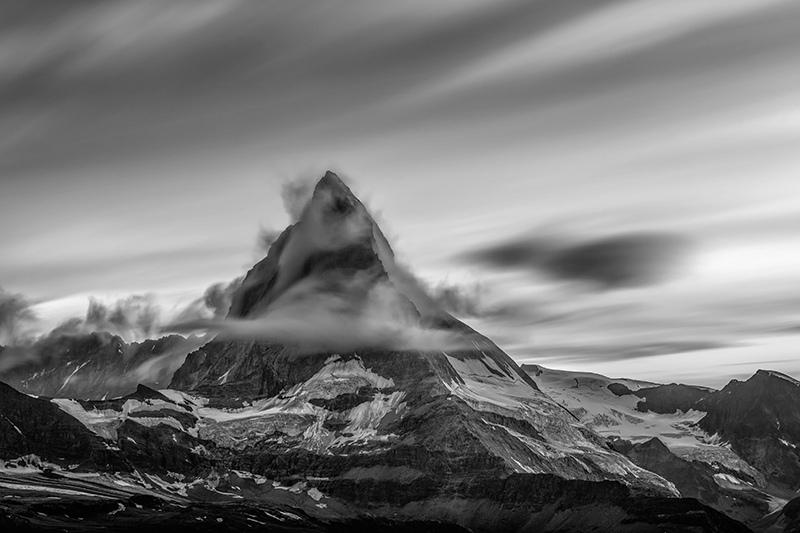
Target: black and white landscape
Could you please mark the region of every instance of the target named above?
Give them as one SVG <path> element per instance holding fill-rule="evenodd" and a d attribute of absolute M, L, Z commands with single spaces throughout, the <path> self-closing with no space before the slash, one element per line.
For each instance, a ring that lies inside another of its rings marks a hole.
<path fill-rule="evenodd" d="M 170 325 L 170 329 L 213 331 L 201 338 L 173 336 L 132 346 L 108 334 L 66 334 L 29 349 L 48 353 L 0 374 L 2 384 L 3 521 L 11 527 L 138 529 L 143 521 L 159 527 L 254 529 L 272 527 L 313 531 L 364 528 L 494 531 L 748 531 L 738 520 L 751 524 L 791 523 L 791 500 L 800 480 L 800 382 L 777 372 L 760 371 L 745 383 L 733 381 L 721 391 L 695 386 L 658 384 L 519 365 L 488 339 L 443 310 L 396 261 L 388 241 L 364 206 L 335 174 L 328 172 L 318 183 L 299 220 L 283 232 L 235 290 L 226 318 L 190 320 Z M 164 388 L 138 384 L 134 390 L 128 374 L 167 356 L 183 361 Z"/>
<path fill-rule="evenodd" d="M 797 160 L 800 10 L 790 1 L 427 2 L 179 0 L 85 2 L 12 0 L 0 7 L 0 531 L 614 532 L 800 533 L 800 166 Z"/>

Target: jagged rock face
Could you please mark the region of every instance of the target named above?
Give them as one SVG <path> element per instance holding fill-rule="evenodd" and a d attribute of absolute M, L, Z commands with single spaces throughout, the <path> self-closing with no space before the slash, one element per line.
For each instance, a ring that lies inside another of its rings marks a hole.
<path fill-rule="evenodd" d="M 725 473 L 719 465 L 715 467 L 700 461 L 683 459 L 675 455 L 656 437 L 649 441 L 631 446 L 625 452 L 628 457 L 639 466 L 656 473 L 673 482 L 684 497 L 696 498 L 700 501 L 722 512 L 731 517 L 748 524 L 755 522 L 770 511 L 769 498 L 763 493 L 738 487 L 735 491 L 725 487 L 726 481 L 733 478 L 730 473 Z"/>
<path fill-rule="evenodd" d="M 760 370 L 745 382 L 734 380 L 720 391 L 709 396 L 699 403 L 699 408 L 708 413 L 698 425 L 709 433 L 717 434 L 725 441 L 729 442 L 734 451 L 773 480 L 793 490 L 800 488 L 800 382 L 777 372 Z"/>
<path fill-rule="evenodd" d="M 204 340 L 194 337 L 187 339 L 177 335 L 128 344 L 119 337 L 104 333 L 78 335 L 65 335 L 42 340 L 29 349 L 30 355 L 27 362 L 0 372 L 0 379 L 21 391 L 41 396 L 84 399 L 95 399 L 107 397 L 117 397 L 130 393 L 141 383 L 151 387 L 165 387 L 169 382 L 173 373 L 182 363 L 186 354 L 201 346 Z"/>
<path fill-rule="evenodd" d="M 124 463 L 102 439 L 93 433 L 77 420 L 65 413 L 49 401 L 22 394 L 4 383 L 0 383 L 0 459 L 10 459 L 30 454 L 35 454 L 54 462 L 65 465 L 74 465 L 83 469 L 98 468 L 103 469 L 124 468 Z"/>
<path fill-rule="evenodd" d="M 632 497 L 628 488 L 614 481 L 597 482 L 568 480 L 558 476 L 522 474 L 496 475 L 497 458 L 428 450 L 411 446 L 395 447 L 390 453 L 322 455 L 302 448 L 280 455 L 265 453 L 254 457 L 252 448 L 236 449 L 217 447 L 202 434 L 215 429 L 205 416 L 235 417 L 259 412 L 258 405 L 248 411 L 218 410 L 194 402 L 191 396 L 175 391 L 158 392 L 142 387 L 126 398 L 91 402 L 37 400 L 16 392 L 19 401 L 37 401 L 46 409 L 58 406 L 73 413 L 92 432 L 104 433 L 113 418 L 117 422 L 115 434 L 103 442 L 107 451 L 125 464 L 97 464 L 91 477 L 65 470 L 36 473 L 30 468 L 7 469 L 0 460 L 0 487 L 16 496 L 18 486 L 25 496 L 0 501 L 0 524 L 21 529 L 36 527 L 55 530 L 112 527 L 126 531 L 142 520 L 155 525 L 219 530 L 218 518 L 236 530 L 258 529 L 276 520 L 291 531 L 313 524 L 318 531 L 355 531 L 362 527 L 369 531 L 459 530 L 459 523 L 473 531 L 514 531 L 687 532 L 734 532 L 747 530 L 689 499 Z M 328 468 L 347 469 L 347 476 L 323 477 L 326 460 Z M 259 468 L 286 481 L 282 483 L 251 473 Z M 449 440 L 455 448 L 470 438 L 455 433 Z M 43 494 L 53 506 L 37 505 L 36 493 Z M 257 419 L 250 418 L 248 430 L 259 431 Z M 483 475 L 463 476 L 465 466 Z M 385 384 L 372 375 L 375 388 L 385 388 Z M 52 457 L 62 451 L 38 448 Z M 256 522 L 240 524 L 242 514 Z M 91 446 L 83 446 L 82 453 L 92 456 Z M 109 505 L 94 506 L 98 496 Z"/>
<path fill-rule="evenodd" d="M 800 533 L 800 497 L 791 500 L 778 512 L 769 515 L 754 525 L 754 530 L 764 533 Z"/>
<path fill-rule="evenodd" d="M 12 459 L 33 455 L 44 461 L 72 470 L 103 472 L 129 472 L 137 470 L 159 474 L 179 472 L 183 475 L 207 474 L 225 454 L 214 457 L 214 444 L 198 438 L 194 428 L 198 419 L 186 406 L 178 404 L 156 391 L 140 385 L 135 392 L 125 397 L 104 401 L 84 401 L 37 398 L 19 392 L 0 382 L 0 459 Z"/>
<path fill-rule="evenodd" d="M 586 424 L 608 439 L 613 448 L 629 457 L 634 463 L 663 477 L 674 483 L 683 496 L 694 497 L 730 516 L 750 524 L 782 505 L 789 492 L 768 482 L 770 477 L 749 463 L 719 435 L 703 430 L 698 423 L 708 414 L 702 410 L 703 401 L 694 401 L 695 396 L 703 394 L 707 397 L 721 394 L 699 387 L 675 385 L 663 385 L 627 379 L 612 379 L 596 374 L 555 370 L 537 365 L 525 365 L 525 369 L 544 391 L 575 414 Z M 643 409 L 643 401 L 655 407 Z"/>
<path fill-rule="evenodd" d="M 217 422 L 200 430 L 200 436 L 241 450 L 236 462 L 259 474 L 287 478 L 314 471 L 314 475 L 338 480 L 327 485 L 331 491 L 339 487 L 390 482 L 416 487 L 408 494 L 433 494 L 478 477 L 505 476 L 516 473 L 557 475 L 563 478 L 594 481 L 617 480 L 645 492 L 668 494 L 673 490 L 669 484 L 608 449 L 602 440 L 539 390 L 530 378 L 496 345 L 437 307 L 395 264 L 391 248 L 363 206 L 336 176 L 329 173 L 319 184 L 303 217 L 277 240 L 267 257 L 252 269 L 233 298 L 229 319 L 250 328 L 260 317 L 281 316 L 281 310 L 294 304 L 287 296 L 309 287 L 318 289 L 300 293 L 305 300 L 319 298 L 324 306 L 333 296 L 354 303 L 353 308 L 381 314 L 384 309 L 371 307 L 376 291 L 391 302 L 392 317 L 418 335 L 447 340 L 447 347 L 404 348 L 403 332 L 390 331 L 390 337 L 366 337 L 348 350 L 322 350 L 262 339 L 224 339 L 225 333 L 188 357 L 183 367 L 176 372 L 171 387 L 211 398 L 210 408 L 255 403 L 232 416 L 208 412 L 204 416 Z"/>
<path fill-rule="evenodd" d="M 712 481 L 713 472 L 707 465 L 692 462 L 681 459 L 676 456 L 656 437 L 648 441 L 634 445 L 627 451 L 626 455 L 641 466 L 646 464 L 648 469 L 655 472 L 662 472 L 662 475 L 668 474 L 681 492 L 682 496 L 697 498 L 701 500 L 715 499 L 717 495 L 717 485 Z"/>

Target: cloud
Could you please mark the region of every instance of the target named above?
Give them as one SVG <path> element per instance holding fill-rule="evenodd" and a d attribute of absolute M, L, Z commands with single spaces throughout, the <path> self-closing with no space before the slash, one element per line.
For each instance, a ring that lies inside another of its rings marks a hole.
<path fill-rule="evenodd" d="M 28 336 L 27 327 L 36 320 L 36 315 L 31 308 L 31 303 L 23 295 L 19 294 L 9 293 L 0 288 L 0 344 L 8 345 L 12 346 L 23 342 Z"/>
<path fill-rule="evenodd" d="M 90 298 L 85 320 L 84 329 L 88 332 L 107 332 L 121 337 L 127 341 L 140 340 L 150 337 L 158 331 L 160 310 L 154 303 L 152 295 L 133 295 L 128 297 L 119 299 L 108 305 L 95 298 Z"/>
<path fill-rule="evenodd" d="M 111 395 L 122 395 L 134 390 L 139 383 L 154 387 L 163 387 L 167 385 L 175 371 L 182 365 L 187 354 L 195 350 L 207 342 L 207 338 L 191 336 L 187 339 L 178 335 L 139 343 L 114 344 L 114 350 L 106 355 L 112 355 L 109 365 L 86 374 L 82 373 L 71 377 L 66 390 L 57 392 L 51 387 L 49 394 L 62 394 L 71 395 L 83 387 L 82 381 L 96 392 L 106 386 Z M 75 319 L 81 322 L 70 321 L 70 325 L 78 327 L 53 332 L 26 346 L 0 348 L 0 374 L 4 374 L 3 379 L 18 388 L 24 387 L 31 375 L 44 369 L 64 369 L 64 364 L 87 356 L 94 357 L 94 352 L 76 353 L 75 349 L 86 345 L 87 341 L 98 342 L 105 348 L 115 339 L 110 333 L 85 333 L 82 319 Z M 53 380 L 46 378 L 38 384 L 44 387 L 51 386 Z M 74 340 L 64 337 L 81 336 Z"/>
<path fill-rule="evenodd" d="M 177 312 L 169 323 L 163 327 L 161 331 L 175 331 L 171 325 L 210 319 L 222 319 L 228 314 L 235 291 L 241 286 L 244 276 L 240 276 L 228 282 L 217 282 L 207 287 L 201 297 L 194 300 Z"/>
<path fill-rule="evenodd" d="M 260 256 L 266 255 L 272 245 L 282 233 L 278 230 L 261 227 L 258 233 L 256 245 L 256 251 Z"/>
<path fill-rule="evenodd" d="M 639 233 L 618 235 L 575 243 L 563 242 L 555 239 L 523 238 L 467 254 L 466 259 L 499 269 L 527 270 L 540 272 L 557 279 L 588 282 L 597 288 L 608 290 L 651 285 L 663 282 L 676 272 L 677 267 L 687 251 L 688 239 L 677 235 L 664 233 Z"/>
<path fill-rule="evenodd" d="M 71 336 L 85 333 L 85 320 L 79 317 L 73 317 L 63 321 L 46 335 L 50 337 Z"/>
<path fill-rule="evenodd" d="M 409 303 L 393 286 L 383 283 L 376 284 L 367 276 L 358 276 L 349 282 L 337 281 L 338 291 L 330 292 L 322 280 L 304 280 L 291 287 L 273 303 L 265 314 L 252 318 L 203 319 L 170 326 L 171 331 L 188 332 L 203 329 L 218 333 L 218 338 L 256 339 L 291 345 L 307 353 L 326 351 L 349 352 L 362 349 L 429 350 L 456 349 L 464 344 L 453 333 L 424 326 L 419 317 L 408 311 Z"/>
<path fill-rule="evenodd" d="M 409 275 L 400 276 L 401 270 L 394 263 L 393 255 L 366 209 L 335 175 L 329 174 L 320 182 L 310 201 L 303 200 L 304 210 L 302 216 L 290 230 L 270 271 L 268 265 L 259 271 L 254 269 L 234 295 L 228 318 L 200 319 L 171 324 L 165 330 L 183 332 L 206 329 L 219 334 L 218 338 L 259 339 L 291 345 L 305 351 L 351 351 L 369 348 L 435 350 L 455 348 L 463 344 L 452 332 L 427 326 L 415 298 L 424 293 Z"/>
<path fill-rule="evenodd" d="M 539 315 L 537 307 L 526 301 L 497 300 L 481 283 L 474 283 L 470 282 L 458 283 L 443 281 L 436 284 L 424 284 L 417 278 L 412 276 L 415 281 L 438 306 L 445 311 L 459 318 L 490 319 L 495 322 L 514 321 L 523 322 L 527 325 L 534 322 Z"/>
<path fill-rule="evenodd" d="M 684 341 L 669 341 L 635 344 L 604 345 L 604 346 L 578 344 L 561 346 L 535 345 L 523 345 L 515 347 L 514 352 L 521 355 L 535 354 L 537 360 L 557 361 L 562 363 L 587 362 L 591 363 L 633 360 L 687 352 L 710 350 L 734 346 L 732 343 L 712 340 L 688 340 Z"/>
<path fill-rule="evenodd" d="M 109 381 L 119 386 L 135 387 L 139 382 L 152 386 L 156 385 L 163 387 L 167 385 L 175 371 L 182 366 L 187 355 L 207 342 L 207 339 L 199 337 L 190 337 L 186 339 L 179 337 L 159 340 L 157 345 L 162 353 L 156 357 L 148 359 L 139 365 L 126 371 L 123 375 L 110 376 Z"/>
<path fill-rule="evenodd" d="M 230 308 L 233 293 L 241 286 L 244 276 L 240 276 L 227 283 L 216 283 L 208 287 L 204 292 L 203 301 L 206 307 L 211 310 L 216 318 L 224 317 L 228 312 Z"/>
<path fill-rule="evenodd" d="M 310 200 L 316 183 L 312 177 L 298 177 L 294 179 L 284 182 L 281 189 L 281 196 L 285 210 L 293 223 L 299 220 L 306 206 Z"/>
<path fill-rule="evenodd" d="M 427 288 L 427 292 L 431 298 L 445 310 L 457 316 L 464 317 L 478 317 L 484 314 L 481 291 L 481 287 L 477 284 L 471 285 L 442 282 L 438 284 Z"/>

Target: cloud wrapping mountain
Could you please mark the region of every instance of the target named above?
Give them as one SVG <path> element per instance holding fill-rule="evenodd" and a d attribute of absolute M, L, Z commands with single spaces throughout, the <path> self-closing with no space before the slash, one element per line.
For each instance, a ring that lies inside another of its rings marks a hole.
<path fill-rule="evenodd" d="M 292 214 L 303 205 L 302 217 L 276 240 L 267 257 L 258 265 L 274 263 L 276 271 L 268 285 L 269 294 L 261 294 L 263 282 L 259 277 L 248 275 L 235 295 L 227 318 L 185 320 L 169 325 L 168 330 L 182 332 L 206 329 L 219 334 L 221 338 L 239 338 L 265 340 L 293 345 L 311 353 L 325 350 L 346 351 L 368 348 L 435 350 L 458 348 L 462 345 L 451 332 L 435 327 L 423 316 L 426 309 L 434 305 L 410 273 L 396 264 L 385 239 L 364 207 L 335 175 L 329 174 L 315 190 L 310 202 L 303 199 L 305 193 L 301 187 L 291 187 L 286 209 Z M 257 307 L 252 306 L 251 291 L 257 291 L 260 296 Z M 416 301 L 412 303 L 407 294 L 413 294 Z"/>

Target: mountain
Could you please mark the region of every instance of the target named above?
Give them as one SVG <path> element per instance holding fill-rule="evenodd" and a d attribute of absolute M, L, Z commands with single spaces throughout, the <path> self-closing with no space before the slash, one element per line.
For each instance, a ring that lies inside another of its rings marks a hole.
<path fill-rule="evenodd" d="M 230 405 L 230 401 L 258 402 L 258 410 L 247 410 L 248 425 L 259 421 L 275 431 L 258 436 L 239 459 L 260 471 L 279 474 L 269 463 L 301 448 L 325 478 L 349 471 L 332 458 L 345 450 L 354 455 L 390 458 L 402 454 L 405 478 L 435 486 L 441 482 L 432 475 L 437 462 L 455 478 L 460 472 L 469 477 L 478 463 L 486 474 L 537 473 L 590 481 L 615 479 L 644 492 L 668 494 L 670 485 L 611 453 L 597 436 L 578 423 L 571 414 L 538 390 L 529 377 L 496 345 L 440 309 L 396 266 L 391 249 L 367 211 L 338 177 L 330 173 L 320 181 L 304 217 L 277 239 L 267 257 L 252 269 L 233 298 L 229 318 L 246 333 L 230 340 L 215 340 L 190 355 L 174 376 L 171 387 L 211 398 L 211 405 Z M 293 305 L 310 311 L 297 318 L 311 322 L 310 328 L 339 328 L 349 349 L 336 351 L 249 337 L 247 328 L 259 325 L 262 316 L 291 328 Z M 331 483 L 333 490 L 358 491 L 392 476 L 364 471 L 357 479 Z M 313 309 L 343 302 L 340 312 L 348 317 L 331 326 L 328 316 L 316 318 Z M 240 420 L 220 420 L 216 432 L 222 440 L 242 424 Z M 392 316 L 384 316 L 383 302 L 388 302 Z M 328 236 L 332 229 L 338 242 Z M 374 329 L 375 337 L 363 332 Z"/>
<path fill-rule="evenodd" d="M 793 379 L 775 372 L 760 371 L 746 382 L 733 381 L 720 392 L 704 387 L 675 384 L 663 385 L 626 379 L 613 379 L 595 374 L 548 369 L 539 365 L 525 365 L 524 368 L 544 391 L 575 414 L 587 425 L 609 440 L 610 444 L 637 464 L 673 482 L 683 496 L 694 497 L 730 516 L 754 526 L 767 514 L 777 512 L 795 492 L 789 473 L 796 463 L 795 446 L 800 445 L 796 438 L 797 387 Z"/>
<path fill-rule="evenodd" d="M 767 516 L 756 524 L 757 530 L 764 533 L 800 533 L 800 496 L 788 502 L 782 509 Z"/>
<path fill-rule="evenodd" d="M 695 498 L 733 518 L 748 524 L 753 524 L 772 510 L 772 499 L 758 488 L 749 486 L 730 474 L 720 473 L 720 467 L 695 459 L 685 459 L 673 453 L 659 438 L 655 437 L 648 441 L 633 445 L 624 452 L 636 464 L 662 476 L 674 483 L 683 497 Z"/>
<path fill-rule="evenodd" d="M 764 473 L 773 481 L 792 490 L 800 490 L 800 382 L 779 372 L 760 370 L 745 382 L 733 380 L 720 391 L 705 398 L 697 407 L 708 414 L 699 421 L 698 426 L 708 433 L 718 435 L 720 439 L 730 444 L 733 451 Z"/>
<path fill-rule="evenodd" d="M 105 441 L 74 418 L 49 401 L 22 394 L 6 384 L 0 382 L 0 459 L 8 459 L 35 454 L 74 468 L 91 469 L 109 469 L 122 467 L 123 462 L 110 448 Z"/>
<path fill-rule="evenodd" d="M 300 530 L 469 531 L 744 532 L 747 528 L 693 499 L 679 498 L 674 485 L 611 449 L 603 438 L 549 396 L 494 343 L 440 309 L 395 260 L 390 245 L 364 206 L 337 176 L 329 172 L 320 180 L 301 218 L 276 240 L 265 258 L 252 268 L 235 294 L 226 320 L 200 320 L 179 327 L 208 329 L 217 337 L 188 355 L 167 389 L 156 391 L 143 386 L 119 399 L 86 401 L 61 398 L 49 401 L 101 442 L 125 465 L 96 468 L 91 488 L 54 453 L 41 449 L 43 459 L 57 461 L 59 481 L 43 480 L 26 471 L 6 473 L 0 486 L 39 494 L 54 490 L 69 503 L 69 513 L 0 501 L 0 520 L 29 525 L 58 513 L 58 527 L 85 506 L 85 496 L 101 494 L 119 506 L 117 513 L 93 510 L 92 523 L 154 524 L 203 528 L 225 523 L 246 527 L 245 515 L 262 524 L 290 524 Z M 129 502 L 142 493 L 154 500 L 133 509 Z"/>
<path fill-rule="evenodd" d="M 47 336 L 22 353 L 11 354 L 11 350 L 23 351 L 23 349 L 7 348 L 8 353 L 0 352 L 0 361 L 14 357 L 20 361 L 15 364 L 0 365 L 0 380 L 21 391 L 42 396 L 86 399 L 122 396 L 135 390 L 139 383 L 152 387 L 163 387 L 167 385 L 176 369 L 180 367 L 186 355 L 203 344 L 207 340 L 193 336 L 186 338 L 176 335 L 134 343 L 126 343 L 120 337 L 105 333 Z"/>

